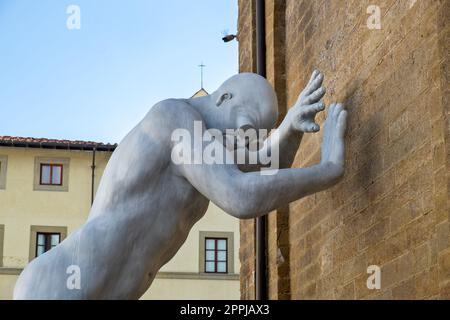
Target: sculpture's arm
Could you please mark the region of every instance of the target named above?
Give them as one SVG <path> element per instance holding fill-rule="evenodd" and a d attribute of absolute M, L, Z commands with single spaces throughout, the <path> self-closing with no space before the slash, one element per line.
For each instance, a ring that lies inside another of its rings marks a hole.
<path fill-rule="evenodd" d="M 229 214 L 242 219 L 258 217 L 281 206 L 310 194 L 326 189 L 336 183 L 344 173 L 344 134 L 346 126 L 346 112 L 341 105 L 331 104 L 325 124 L 321 163 L 310 167 L 302 168 L 281 169 L 272 175 L 259 172 L 250 172 L 246 173 L 239 170 L 236 165 L 216 164 L 179 164 L 180 173 L 200 192 Z"/>
<path fill-rule="evenodd" d="M 322 86 L 324 77 L 319 71 L 315 70 L 312 74 L 308 83 L 299 96 L 295 105 L 288 110 L 287 114 L 277 129 L 265 140 L 261 149 L 254 151 L 246 150 L 246 159 L 254 158 L 258 159 L 258 163 L 261 163 L 260 159 L 267 155 L 271 155 L 275 149 L 279 156 L 279 168 L 288 168 L 291 166 L 302 139 L 304 132 L 316 132 L 320 130 L 320 126 L 315 121 L 315 117 L 317 113 L 324 110 L 325 106 L 321 100 L 325 94 L 325 90 Z M 242 166 L 243 171 L 247 171 L 245 166 Z M 251 154 L 257 152 L 256 156 Z"/>

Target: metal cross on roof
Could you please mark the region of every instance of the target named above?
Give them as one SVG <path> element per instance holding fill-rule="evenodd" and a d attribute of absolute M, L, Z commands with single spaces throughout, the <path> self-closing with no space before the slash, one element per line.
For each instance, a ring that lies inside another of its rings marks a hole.
<path fill-rule="evenodd" d="M 207 66 L 203 64 L 203 63 L 202 61 L 200 65 L 197 66 L 200 67 L 201 73 L 201 89 L 203 89 L 203 68 Z"/>

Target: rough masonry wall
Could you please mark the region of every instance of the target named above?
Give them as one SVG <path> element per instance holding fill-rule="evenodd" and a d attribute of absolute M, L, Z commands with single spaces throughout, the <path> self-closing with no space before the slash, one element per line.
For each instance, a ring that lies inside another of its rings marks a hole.
<path fill-rule="evenodd" d="M 273 66 L 272 73 L 286 76 L 284 95 L 277 90 L 285 98 L 285 106 L 291 106 L 306 83 L 312 70 L 316 67 L 325 73 L 326 103 L 343 100 L 349 112 L 347 139 L 346 172 L 343 181 L 331 189 L 292 203 L 289 208 L 289 218 L 278 223 L 273 213 L 269 219 L 269 292 L 271 298 L 281 298 L 280 291 L 287 288 L 278 281 L 289 279 L 288 290 L 292 299 L 450 298 L 449 196 L 450 185 L 449 84 L 449 0 L 346 0 L 291 0 L 283 1 L 273 0 L 266 3 L 266 25 L 269 41 L 271 27 L 277 35 L 284 33 L 284 60 L 281 67 L 269 59 L 274 53 L 268 49 L 268 78 L 274 83 L 269 70 Z M 294 164 L 296 168 L 320 162 L 320 145 L 322 134 L 306 134 Z M 381 290 L 370 290 L 366 288 L 367 268 L 371 265 L 381 266 Z M 378 5 L 381 10 L 381 30 L 370 30 L 365 23 L 370 15 L 366 12 L 368 5 Z M 289 267 L 281 272 L 274 254 L 284 245 L 276 241 L 284 236 L 287 242 Z M 249 282 L 254 269 L 248 263 L 249 241 L 241 248 L 242 278 Z M 269 18 L 272 7 L 277 17 L 277 4 L 284 9 L 284 19 L 278 19 L 285 28 L 281 33 Z M 254 47 L 242 44 L 242 39 L 247 39 L 246 29 L 239 28 L 240 57 L 253 54 Z M 240 0 L 240 22 L 253 17 L 247 12 L 250 1 Z M 241 286 L 243 298 L 251 298 L 248 286 Z M 245 59 L 240 59 L 241 70 L 249 69 Z M 252 237 L 248 229 L 241 229 L 247 240 Z M 322 124 L 324 114 L 317 118 Z"/>
<path fill-rule="evenodd" d="M 256 61 L 255 38 L 256 34 L 255 15 L 255 10 L 254 1 L 239 0 L 238 41 L 239 39 L 239 68 L 240 72 L 256 72 Z M 255 299 L 255 283 L 254 279 L 255 261 L 255 221 L 252 219 L 248 220 L 241 220 L 240 225 L 240 250 L 239 255 L 241 263 L 240 273 L 241 295 L 241 299 Z"/>
<path fill-rule="evenodd" d="M 289 250 L 289 206 L 284 207 L 268 214 L 267 233 L 267 257 L 268 297 L 271 299 L 278 299 L 283 300 L 290 299 L 290 266 L 289 259 L 290 255 Z M 286 96 L 285 41 L 285 1 L 266 0 L 265 6 L 266 18 L 266 76 L 268 80 L 274 88 L 277 94 L 279 113 L 279 123 L 283 119 L 287 111 Z"/>
<path fill-rule="evenodd" d="M 288 233 L 289 221 L 288 208 L 281 208 L 275 212 L 269 213 L 267 226 L 268 234 L 268 260 L 269 298 L 274 299 L 290 299 L 289 246 Z M 282 120 L 286 112 L 286 83 L 284 47 L 285 35 L 285 1 L 266 0 L 266 43 L 267 53 L 266 60 L 267 78 L 273 86 L 277 93 L 279 109 L 279 120 Z M 239 0 L 239 58 L 240 72 L 256 72 L 256 58 L 255 39 L 256 35 L 255 16 L 256 10 L 254 1 Z M 255 220 L 250 220 L 241 221 L 240 227 L 242 236 L 240 246 L 241 268 L 241 299 L 254 299 L 255 295 L 254 275 L 255 251 Z"/>

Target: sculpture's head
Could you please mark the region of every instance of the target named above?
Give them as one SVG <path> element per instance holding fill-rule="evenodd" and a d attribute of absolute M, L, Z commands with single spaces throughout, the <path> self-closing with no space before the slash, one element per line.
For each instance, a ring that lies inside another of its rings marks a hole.
<path fill-rule="evenodd" d="M 278 109 L 277 98 L 274 90 L 268 81 L 263 77 L 253 73 L 241 73 L 231 77 L 222 84 L 211 96 L 212 100 L 215 104 L 215 110 L 211 125 L 218 130 L 246 128 L 252 127 L 257 130 L 262 129 L 270 130 L 275 126 L 278 115 Z"/>

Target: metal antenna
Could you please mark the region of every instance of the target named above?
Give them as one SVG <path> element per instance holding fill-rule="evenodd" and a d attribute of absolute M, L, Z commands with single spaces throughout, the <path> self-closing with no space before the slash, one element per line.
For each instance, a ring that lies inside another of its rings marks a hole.
<path fill-rule="evenodd" d="M 202 61 L 200 65 L 197 66 L 200 67 L 201 71 L 201 89 L 203 89 L 203 68 L 207 66 L 203 64 L 203 63 Z"/>

